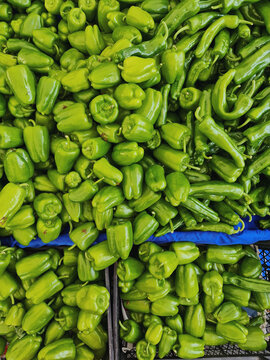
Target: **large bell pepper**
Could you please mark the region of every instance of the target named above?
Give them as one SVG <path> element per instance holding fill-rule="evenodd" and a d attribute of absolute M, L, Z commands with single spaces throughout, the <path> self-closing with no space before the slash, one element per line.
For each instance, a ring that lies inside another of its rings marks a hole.
<path fill-rule="evenodd" d="M 5 156 L 4 163 L 4 170 L 9 182 L 17 183 L 20 182 L 25 182 L 29 180 L 33 176 L 34 172 L 34 167 L 32 161 L 29 156 L 26 150 L 20 148 L 18 149 L 12 149 L 8 150 Z"/>
<path fill-rule="evenodd" d="M 94 269 L 92 263 L 86 258 L 85 253 L 81 252 L 78 255 L 78 262 L 77 266 L 78 278 L 81 279 L 79 280 L 84 282 L 89 281 L 94 281 L 98 279 L 99 277 L 99 272 L 95 270 Z"/>
<path fill-rule="evenodd" d="M 245 255 L 245 251 L 243 250 L 242 245 L 224 246 L 221 247 L 216 245 L 210 245 L 212 246 L 208 246 L 206 255 L 207 259 L 209 262 L 225 264 L 234 264 L 240 261 L 243 256 Z"/>
<path fill-rule="evenodd" d="M 99 324 L 101 320 L 101 315 L 93 314 L 92 312 L 83 310 L 80 310 L 78 318 L 77 327 L 78 330 L 82 332 L 89 333 L 90 333 L 96 329 L 96 328 Z"/>
<path fill-rule="evenodd" d="M 223 291 L 223 278 L 217 271 L 213 270 L 212 271 L 206 272 L 203 277 L 202 280 L 202 285 L 204 293 L 209 296 L 213 297 L 221 295 Z"/>
<path fill-rule="evenodd" d="M 39 112 L 43 115 L 49 115 L 52 111 L 57 98 L 60 91 L 61 85 L 59 80 L 50 78 L 51 77 L 44 76 L 40 78 L 40 79 L 37 86 L 37 92 L 36 107 Z"/>
<path fill-rule="evenodd" d="M 149 209 L 155 217 L 161 226 L 165 226 L 166 225 L 174 218 L 178 215 L 178 212 L 175 207 L 174 207 L 166 201 L 165 200 L 161 198 L 155 204 L 151 205 Z"/>
<path fill-rule="evenodd" d="M 45 272 L 50 269 L 56 270 L 60 257 L 58 251 L 54 249 L 50 249 L 49 251 L 40 252 L 38 253 L 32 254 L 21 259 L 16 263 L 16 271 L 21 280 L 26 280 L 39 277 L 41 275 Z"/>
<path fill-rule="evenodd" d="M 78 334 L 78 338 L 83 342 L 91 349 L 95 352 L 101 352 L 101 357 L 103 357 L 105 352 L 106 352 L 106 345 L 108 336 L 101 325 L 100 323 L 96 328 L 95 330 L 88 334 L 83 332 L 79 332 Z"/>
<path fill-rule="evenodd" d="M 146 185 L 143 189 L 142 196 L 137 199 L 136 199 L 129 201 L 129 206 L 135 210 L 133 211 L 139 212 L 143 211 L 147 209 L 152 205 L 157 202 L 160 198 L 161 197 L 161 193 L 159 192 L 154 192 L 147 186 Z"/>
<path fill-rule="evenodd" d="M 2 125 L 0 128 L 0 148 L 3 149 L 8 149 L 21 146 L 23 145 L 23 142 L 22 129 L 15 127 L 8 126 Z"/>
<path fill-rule="evenodd" d="M 178 336 L 178 338 L 179 346 L 177 350 L 177 356 L 178 356 L 185 359 L 193 359 L 201 357 L 204 357 L 204 347 L 205 343 L 204 340 L 200 339 L 197 338 L 188 334 L 182 334 Z"/>
<path fill-rule="evenodd" d="M 185 265 L 194 261 L 199 257 L 200 253 L 199 249 L 196 245 L 196 244 L 189 242 L 176 242 L 171 244 L 170 249 L 170 250 L 175 252 L 178 259 L 178 264 L 181 265 Z"/>
<path fill-rule="evenodd" d="M 129 343 L 135 343 L 139 341 L 142 337 L 143 335 L 142 330 L 139 324 L 135 322 L 136 321 L 129 319 L 131 320 L 125 320 L 122 324 L 120 321 L 120 338 Z"/>
<path fill-rule="evenodd" d="M 142 160 L 144 156 L 144 149 L 137 144 L 139 143 L 135 142 L 131 141 L 132 142 L 122 142 L 118 144 L 113 147 L 112 156 L 113 161 L 117 164 L 122 166 L 126 166 L 131 165 L 138 162 Z"/>
<path fill-rule="evenodd" d="M 94 197 L 92 201 L 92 206 L 98 210 L 98 211 L 103 212 L 109 209 L 121 204 L 124 200 L 124 196 L 121 189 L 119 187 L 113 186 L 104 186 Z"/>
<path fill-rule="evenodd" d="M 139 246 L 138 254 L 139 258 L 142 262 L 147 263 L 152 255 L 155 253 L 158 253 L 163 251 L 163 250 L 160 246 L 155 243 L 151 242 L 147 242 Z"/>
<path fill-rule="evenodd" d="M 122 184 L 123 190 L 124 195 L 127 200 L 136 199 L 137 199 L 141 196 L 142 192 L 143 178 L 143 169 L 141 165 L 137 164 L 133 164 L 133 165 L 126 166 L 121 169 L 121 170 L 123 174 L 123 180 Z"/>
<path fill-rule="evenodd" d="M 154 360 L 156 353 L 156 346 L 148 343 L 146 340 L 140 340 L 136 345 L 136 355 L 138 360 Z"/>
<path fill-rule="evenodd" d="M 185 265 L 179 265 L 176 271 L 176 277 L 175 281 L 176 291 L 177 295 L 183 298 L 191 298 L 195 297 L 198 293 L 199 292 L 199 288 L 197 276 L 195 268 L 193 264 L 189 264 Z"/>
<path fill-rule="evenodd" d="M 55 320 L 53 320 L 48 326 L 46 329 L 44 340 L 44 345 L 47 345 L 53 342 L 62 338 L 65 333 L 65 332 L 59 323 Z"/>
<path fill-rule="evenodd" d="M 0 193 L 0 201 L 1 205 L 0 214 L 0 226 L 1 228 L 5 227 L 7 221 L 15 215 L 21 207 L 23 203 L 26 194 L 24 189 L 18 185 L 11 183 L 7 183 L 3 188 Z"/>
<path fill-rule="evenodd" d="M 195 337 L 199 337 L 199 338 L 203 336 L 205 329 L 206 321 L 204 312 L 203 308 L 201 304 L 199 304 L 192 306 L 188 306 L 185 313 L 184 324 L 185 332 Z"/>
<path fill-rule="evenodd" d="M 56 195 L 49 193 L 41 193 L 35 198 L 34 203 L 34 208 L 37 214 L 41 219 L 45 220 L 49 220 L 54 218 L 59 214 L 61 213 L 62 209 L 62 204 L 58 197 Z"/>
<path fill-rule="evenodd" d="M 231 302 L 224 302 L 213 314 L 219 323 L 223 323 L 224 324 L 234 320 L 238 320 L 241 318 L 242 312 L 240 307 Z"/>
<path fill-rule="evenodd" d="M 7 82 L 13 93 L 21 105 L 29 105 L 34 104 L 36 95 L 36 90 L 35 79 L 34 75 L 27 65 L 17 65 L 7 68 L 6 74 Z"/>
<path fill-rule="evenodd" d="M 264 351 L 267 347 L 267 343 L 265 339 L 266 336 L 267 338 L 267 334 L 264 334 L 262 330 L 259 326 L 252 326 L 248 327 L 247 341 L 244 343 L 240 343 L 238 344 L 239 348 L 245 351 Z"/>
<path fill-rule="evenodd" d="M 140 261 L 132 257 L 129 257 L 128 259 L 120 261 L 117 266 L 117 274 L 120 280 L 125 281 L 131 281 L 136 279 L 141 276 L 143 272 L 145 267 L 144 266 Z"/>
<path fill-rule="evenodd" d="M 27 150 L 30 156 L 34 163 L 44 162 L 49 159 L 50 147 L 50 143 L 49 134 L 48 130 L 46 126 L 34 125 L 36 126 L 28 126 L 23 129 L 23 137 L 25 144 Z"/>
<path fill-rule="evenodd" d="M 227 340 L 239 343 L 244 343 L 247 341 L 248 329 L 237 321 L 232 321 L 224 324 L 219 322 L 218 321 L 216 328 L 216 330 L 217 334 L 221 336 Z"/>
<path fill-rule="evenodd" d="M 120 72 L 116 64 L 112 63 L 103 63 L 94 69 L 93 69 L 89 76 L 89 79 L 93 88 L 96 89 L 102 89 L 115 86 L 119 84 L 121 80 L 120 76 Z"/>
<path fill-rule="evenodd" d="M 75 360 L 76 356 L 76 348 L 74 343 L 72 339 L 68 338 L 64 338 L 53 342 L 49 344 L 42 348 L 38 354 L 38 360 L 42 360 L 46 359 L 55 360 L 63 358 L 66 358 L 70 360 Z"/>
<path fill-rule="evenodd" d="M 65 331 L 69 331 L 75 328 L 76 328 L 78 319 L 79 311 L 76 307 L 72 307 L 64 305 L 60 309 L 57 316 L 56 321 L 58 321 L 61 326 Z"/>
<path fill-rule="evenodd" d="M 248 278 L 257 278 L 261 275 L 262 271 L 262 265 L 259 259 L 257 259 L 249 257 L 244 257 L 240 265 L 240 275 L 241 275 Z"/>
<path fill-rule="evenodd" d="M 57 216 L 53 218 L 48 220 L 44 220 L 40 218 L 38 218 L 36 226 L 37 233 L 40 238 L 44 243 L 48 243 L 58 238 L 61 232 L 62 228 L 62 220 Z"/>
<path fill-rule="evenodd" d="M 206 346 L 217 346 L 224 345 L 228 343 L 228 340 L 225 339 L 221 336 L 216 333 L 216 329 L 215 325 L 209 324 L 207 324 L 203 335 L 203 339 L 205 343 Z"/>
<path fill-rule="evenodd" d="M 122 108 L 129 110 L 135 110 L 139 109 L 142 105 L 142 103 L 145 98 L 145 93 L 138 84 L 120 84 L 116 89 L 114 93 L 114 95 L 117 101 Z"/>
<path fill-rule="evenodd" d="M 151 307 L 151 313 L 158 316 L 173 316 L 177 314 L 178 312 L 178 307 L 180 303 L 178 298 L 169 294 L 164 297 L 160 299 L 153 301 Z"/>
<path fill-rule="evenodd" d="M 72 168 L 74 164 L 80 153 L 80 150 L 78 145 L 70 140 L 68 137 L 67 140 L 61 142 L 57 147 L 55 154 L 55 159 L 57 170 L 60 174 L 64 174 L 69 172 Z"/>
<path fill-rule="evenodd" d="M 40 348 L 42 341 L 42 337 L 39 336 L 27 335 L 22 338 L 17 339 L 9 345 L 6 355 L 6 358 L 10 360 L 24 360 L 26 357 L 30 359 L 34 359 Z"/>
<path fill-rule="evenodd" d="M 82 310 L 89 311 L 97 315 L 101 315 L 108 309 L 110 302 L 110 295 L 108 291 L 105 287 L 97 285 L 89 285 L 82 287 L 76 294 L 76 298 L 77 306 Z"/>
<path fill-rule="evenodd" d="M 55 114 L 54 118 L 57 123 L 57 129 L 61 132 L 67 133 L 71 133 L 75 131 L 88 130 L 92 127 L 92 123 L 91 119 L 87 116 L 86 111 L 85 105 L 81 103 L 75 103 L 66 107 L 61 111 Z M 74 122 L 74 118 L 77 120 Z"/>
<path fill-rule="evenodd" d="M 9 296 L 11 296 L 18 290 L 19 286 L 17 280 L 11 275 L 6 271 L 1 275 L 0 282 L 0 301 L 6 300 Z"/>
<path fill-rule="evenodd" d="M 162 359 L 163 358 L 170 353 L 177 340 L 177 332 L 169 327 L 165 326 L 164 328 L 163 326 L 163 331 L 160 343 L 159 344 L 158 356 Z"/>
<path fill-rule="evenodd" d="M 146 331 L 145 336 L 145 340 L 149 343 L 153 345 L 157 345 L 160 341 L 162 336 L 163 330 L 163 326 L 160 324 L 154 322 L 150 324 Z"/>
<path fill-rule="evenodd" d="M 96 225 L 92 222 L 87 222 L 77 227 L 70 233 L 70 237 L 73 242 L 77 245 L 80 250 L 85 251 L 97 238 L 99 234 L 99 232 L 95 226 Z"/>
<path fill-rule="evenodd" d="M 100 179 L 101 179 L 106 183 L 110 185 L 115 186 L 119 185 L 121 183 L 123 179 L 123 175 L 121 171 L 112 165 L 111 165 L 107 159 L 103 157 L 95 162 L 93 167 L 93 171 L 96 176 Z"/>
<path fill-rule="evenodd" d="M 143 116 L 139 114 L 132 114 L 125 117 L 122 123 L 122 131 L 123 135 L 127 140 L 131 141 L 142 142 L 146 142 L 152 139 L 154 135 L 154 129 L 152 124 Z"/>
<path fill-rule="evenodd" d="M 93 218 L 95 222 L 95 224 L 98 230 L 101 230 L 99 231 L 106 229 L 110 226 L 113 219 L 114 213 L 113 207 L 103 212 L 98 211 L 97 208 L 93 208 Z"/>
<path fill-rule="evenodd" d="M 40 73 L 48 73 L 50 69 L 50 68 L 54 63 L 54 59 L 40 51 L 36 48 L 33 49 L 24 47 L 24 43 L 23 46 L 19 52 L 18 55 L 18 63 L 20 64 L 27 65 L 32 71 Z"/>
<path fill-rule="evenodd" d="M 112 255 L 116 257 L 120 257 L 123 259 L 127 259 L 129 255 L 133 245 L 133 232 L 132 225 L 130 221 L 126 222 L 122 224 L 114 225 L 109 226 L 106 230 L 107 237 L 109 250 L 111 251 Z"/>
<path fill-rule="evenodd" d="M 145 182 L 150 189 L 155 192 L 161 191 L 165 189 L 167 184 L 166 181 L 165 176 L 165 172 L 163 167 L 157 164 L 151 166 L 146 170 L 145 175 Z"/>
<path fill-rule="evenodd" d="M 151 274 L 155 277 L 159 279 L 167 278 L 170 277 L 173 272 L 174 272 L 178 265 L 178 261 L 177 257 L 174 252 L 170 251 L 165 251 L 160 253 L 156 253 L 151 256 L 149 260 L 149 270 Z"/>
<path fill-rule="evenodd" d="M 153 151 L 153 154 L 156 159 L 169 168 L 175 171 L 179 171 L 181 172 L 186 170 L 189 165 L 189 156 L 188 154 L 178 150 L 176 150 L 165 144 L 161 144 L 158 148 Z"/>
<path fill-rule="evenodd" d="M 38 333 L 38 332 L 42 329 L 50 322 L 54 315 L 52 308 L 48 306 L 45 302 L 41 302 L 41 303 L 32 306 L 26 313 L 23 319 L 22 324 L 22 328 L 26 333 L 30 335 Z"/>
<path fill-rule="evenodd" d="M 155 232 L 158 229 L 159 225 L 158 221 L 152 216 L 150 215 L 145 211 L 144 211 L 139 214 L 138 214 L 134 220 L 133 224 L 134 238 L 134 245 L 138 245 L 148 240 Z"/>
<path fill-rule="evenodd" d="M 249 303 L 251 295 L 251 291 L 250 290 L 242 289 L 237 286 L 231 285 L 225 285 L 225 283 L 223 287 L 224 297 L 226 301 L 230 301 L 236 304 L 237 305 L 247 307 Z"/>
<path fill-rule="evenodd" d="M 64 286 L 63 284 L 58 278 L 54 272 L 50 270 L 43 275 L 31 285 L 29 289 L 26 292 L 26 298 L 31 300 L 34 304 L 38 304 L 49 298 L 54 295 L 61 290 Z"/>
<path fill-rule="evenodd" d="M 87 250 L 86 255 L 89 261 L 93 264 L 93 268 L 97 271 L 104 270 L 105 268 L 110 266 L 115 263 L 118 259 L 118 257 L 113 256 L 110 251 L 108 245 L 108 241 L 104 241 L 91 247 Z"/>
<path fill-rule="evenodd" d="M 20 303 L 16 303 L 18 304 L 14 305 L 10 308 L 8 313 L 5 319 L 5 324 L 9 326 L 21 326 L 23 317 L 24 317 L 25 311 L 25 310 L 22 304 Z"/>

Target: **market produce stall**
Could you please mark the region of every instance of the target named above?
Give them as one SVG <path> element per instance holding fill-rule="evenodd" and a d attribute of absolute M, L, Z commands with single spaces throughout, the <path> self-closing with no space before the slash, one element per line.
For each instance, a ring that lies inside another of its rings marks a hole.
<path fill-rule="evenodd" d="M 0 3 L 0 297 L 3 308 L 0 318 L 0 354 L 8 342 L 7 360 L 18 358 L 25 347 L 24 360 L 121 359 L 117 316 L 111 319 L 110 302 L 119 303 L 118 292 L 110 289 L 108 278 L 113 266 L 119 268 L 124 318 L 132 311 L 131 301 L 143 301 L 145 308 L 155 316 L 166 317 L 167 299 L 184 320 L 183 332 L 177 334 L 175 343 L 171 347 L 174 353 L 156 348 L 160 340 L 166 349 L 167 338 L 174 342 L 176 330 L 163 319 L 156 329 L 152 316 L 142 326 L 133 324 L 141 338 L 133 338 L 139 360 L 153 360 L 157 356 L 202 357 L 209 332 L 219 338 L 219 345 L 234 342 L 227 333 L 239 333 L 237 342 L 242 351 L 255 350 L 250 344 L 253 330 L 260 339 L 260 349 L 266 356 L 269 348 L 262 331 L 265 321 L 251 329 L 252 314 L 241 311 L 241 305 L 225 298 L 225 287 L 238 286 L 238 292 L 252 293 L 251 309 L 266 311 L 269 307 L 269 264 L 262 255 L 263 270 L 254 251 L 248 245 L 270 240 L 270 25 L 270 4 L 267 0 L 7 0 Z M 144 287 L 142 299 L 123 299 L 150 275 L 145 284 L 163 283 L 165 289 L 154 295 Z M 183 295 L 181 289 L 186 267 L 198 270 L 194 296 Z M 147 249 L 150 243 L 161 253 L 149 255 L 149 266 L 137 256 L 136 247 Z M 212 277 L 220 298 L 209 311 L 204 299 L 215 295 L 207 287 Z M 181 262 L 178 249 L 187 244 L 198 256 L 186 263 Z M 26 323 L 33 324 L 30 313 L 41 314 L 47 312 L 40 326 L 29 330 Z M 210 260 L 209 249 L 215 249 L 216 255 L 222 253 L 236 262 Z M 130 263 L 130 273 L 137 269 L 138 273 L 132 281 L 124 278 L 125 262 Z M 202 325 L 194 332 L 190 321 L 199 314 Z M 49 344 L 46 337 L 49 326 L 59 335 Z M 69 286 L 74 290 L 71 303 L 64 303 Z M 191 355 L 186 352 L 182 343 L 199 350 Z M 224 312 L 234 313 L 235 317 L 223 322 Z M 124 338 L 125 330 L 127 323 L 122 323 L 120 335 Z M 195 244 L 212 245 L 199 251 Z M 31 266 L 34 274 L 23 278 Z M 111 288 L 117 289 L 117 280 L 115 276 Z M 114 328 L 114 347 L 112 343 L 112 324 Z M 119 314 L 118 304 L 113 315 Z M 155 341 L 152 333 L 159 333 Z M 259 278 L 262 269 L 264 280 Z"/>

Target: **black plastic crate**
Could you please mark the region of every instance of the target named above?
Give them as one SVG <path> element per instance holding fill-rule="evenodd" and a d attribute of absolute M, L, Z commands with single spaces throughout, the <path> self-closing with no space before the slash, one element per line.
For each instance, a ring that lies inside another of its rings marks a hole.
<path fill-rule="evenodd" d="M 117 264 L 114 265 L 113 284 L 113 336 L 115 360 L 137 360 L 135 348 L 131 349 L 127 348 L 127 343 L 120 339 L 119 334 L 119 320 L 122 320 L 121 300 L 119 294 L 117 272 L 116 274 Z M 246 359 L 251 360 L 263 360 L 267 359 L 270 360 L 270 342 L 269 340 L 267 349 L 262 352 L 251 352 L 242 350 L 236 345 L 228 344 L 221 346 L 205 346 L 205 358 L 213 360 L 226 359 L 242 360 Z M 261 262 L 263 267 L 262 274 L 263 278 L 270 281 L 270 242 L 257 244 Z M 265 323 L 266 333 L 270 333 L 270 309 L 265 314 Z M 179 359 L 174 353 L 170 353 L 164 360 L 175 360 Z"/>

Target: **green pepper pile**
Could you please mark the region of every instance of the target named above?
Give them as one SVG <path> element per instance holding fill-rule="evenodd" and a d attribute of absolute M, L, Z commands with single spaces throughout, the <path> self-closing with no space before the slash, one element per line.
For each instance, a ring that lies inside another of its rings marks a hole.
<path fill-rule="evenodd" d="M 121 260 L 117 265 L 118 285 L 120 289 L 120 296 L 130 318 L 120 323 L 120 338 L 129 343 L 136 343 L 136 354 L 138 360 L 153 360 L 158 350 L 158 358 L 164 358 L 173 350 L 180 358 L 193 359 L 204 356 L 204 346 L 220 346 L 230 342 L 238 345 L 240 349 L 250 351 L 263 351 L 268 347 L 265 338 L 270 334 L 264 334 L 260 327 L 264 321 L 260 315 L 251 319 L 243 307 L 247 307 L 260 312 L 270 308 L 270 282 L 259 278 L 262 271 L 262 266 L 256 253 L 248 246 L 237 245 L 231 246 L 217 246 L 213 245 L 200 249 L 193 243 L 186 242 L 172 243 L 169 249 L 165 249 L 152 242 L 147 242 L 138 247 L 138 258 L 130 257 L 125 260 Z"/>
<path fill-rule="evenodd" d="M 0 173 L 1 181 L 0 204 L 0 236 L 12 235 L 21 244 L 27 246 L 37 235 L 45 244 L 59 237 L 65 226 L 71 224 L 70 237 L 81 251 L 86 251 L 97 238 L 101 230 L 107 232 L 109 254 L 116 258 L 127 259 L 133 244 L 141 244 L 152 235 L 160 236 L 176 229 L 224 232 L 231 235 L 244 229 L 243 217 L 256 215 L 264 217 L 270 214 L 270 150 L 269 146 L 270 124 L 269 116 L 270 102 L 269 70 L 270 56 L 269 0 L 187 0 L 177 1 L 133 0 L 77 0 L 10 0 L 0 4 L 0 114 L 2 119 L 0 129 Z M 264 229 L 270 226 L 269 220 L 262 223 Z M 240 223 L 242 228 L 233 228 Z"/>
<path fill-rule="evenodd" d="M 103 274 L 93 268 L 83 253 L 75 249 L 67 249 L 60 251 L 52 248 L 44 251 L 40 251 L 29 254 L 25 250 L 0 246 L 0 356 L 4 353 L 6 342 L 10 343 L 6 354 L 6 360 L 29 360 L 36 359 L 40 360 L 47 359 L 93 360 L 103 359 L 107 349 L 107 334 L 103 324 L 106 319 L 104 315 L 110 304 L 110 295 L 104 284 Z"/>

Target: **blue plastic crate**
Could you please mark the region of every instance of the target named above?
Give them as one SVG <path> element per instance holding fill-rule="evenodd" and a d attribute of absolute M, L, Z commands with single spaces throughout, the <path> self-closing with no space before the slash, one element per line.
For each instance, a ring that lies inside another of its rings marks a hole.
<path fill-rule="evenodd" d="M 157 237 L 151 236 L 148 240 L 159 244 L 164 243 L 183 241 L 190 241 L 199 244 L 215 244 L 220 245 L 243 244 L 247 245 L 262 241 L 270 241 L 270 230 L 260 230 L 257 225 L 259 217 L 254 216 L 252 222 L 248 222 L 248 218 L 244 219 L 246 226 L 244 231 L 238 234 L 230 235 L 223 233 L 212 232 L 192 231 L 187 232 L 181 231 L 176 231 L 173 233 L 169 233 L 161 237 Z M 73 245 L 68 233 L 64 233 L 55 240 L 47 244 L 45 244 L 38 238 L 32 241 L 28 247 L 37 248 L 44 246 L 69 246 Z M 24 247 L 11 236 L 6 238 L 0 238 L 2 244 L 10 246 Z M 101 233 L 96 242 L 100 242 L 106 239 L 106 233 Z"/>

